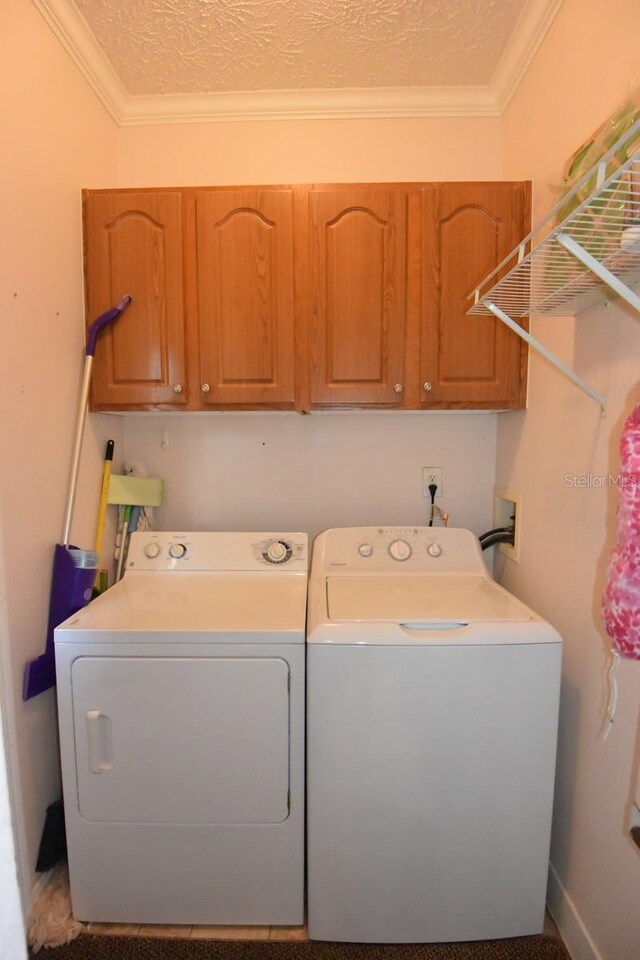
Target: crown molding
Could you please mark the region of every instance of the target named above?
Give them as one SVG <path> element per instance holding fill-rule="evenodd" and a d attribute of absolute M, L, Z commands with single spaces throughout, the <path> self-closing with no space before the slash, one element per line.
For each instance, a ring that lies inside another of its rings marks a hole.
<path fill-rule="evenodd" d="M 115 121 L 121 125 L 126 114 L 131 97 L 122 83 L 108 59 L 99 45 L 84 18 L 70 0 L 32 0 L 34 5 L 49 25 L 68 53 Z"/>
<path fill-rule="evenodd" d="M 114 120 L 121 126 L 227 121 L 460 117 L 499 117 L 508 104 L 564 0 L 530 0 L 519 19 L 490 84 L 483 86 L 467 86 L 353 89 L 325 89 L 218 93 L 199 95 L 171 95 L 143 96 L 128 93 L 84 19 L 71 0 L 32 0 Z"/>
<path fill-rule="evenodd" d="M 473 87 L 449 87 L 293 90 L 222 93 L 197 96 L 191 95 L 139 96 L 131 97 L 121 122 L 123 126 L 199 122 L 259 120 L 358 119 L 383 118 L 499 116 L 487 87 Z"/>
<path fill-rule="evenodd" d="M 565 0 L 529 0 L 522 12 L 490 82 L 489 87 L 495 104 L 500 115 L 504 112 L 562 5 Z"/>

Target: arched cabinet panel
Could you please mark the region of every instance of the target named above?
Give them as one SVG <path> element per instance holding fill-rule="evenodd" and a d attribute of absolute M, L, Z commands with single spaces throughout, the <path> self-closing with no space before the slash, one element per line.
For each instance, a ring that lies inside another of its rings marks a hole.
<path fill-rule="evenodd" d="M 200 351 L 200 390 L 202 404 L 292 403 L 294 399 L 293 199 L 291 191 L 230 191 L 202 191 L 196 194 L 198 328 Z"/>
<path fill-rule="evenodd" d="M 118 320 L 101 334 L 97 346 L 91 393 L 92 407 L 102 409 L 141 403 L 182 405 L 187 398 L 183 296 L 182 253 L 182 201 L 180 193 L 123 193 L 89 195 L 85 199 L 86 290 L 88 324 L 128 294 L 133 298 L 131 305 Z"/>
<path fill-rule="evenodd" d="M 311 192 L 310 208 L 309 255 L 311 339 L 311 403 L 320 405 L 335 404 L 401 404 L 403 399 L 406 292 L 406 195 L 400 191 L 342 189 Z"/>
<path fill-rule="evenodd" d="M 528 196 L 520 183 L 450 183 L 425 187 L 423 198 L 423 290 L 421 356 L 421 403 L 443 402 L 469 406 L 486 405 L 513 407 L 522 405 L 524 384 L 524 353 L 520 339 L 493 317 L 467 316 L 469 291 L 501 261 L 527 232 Z"/>

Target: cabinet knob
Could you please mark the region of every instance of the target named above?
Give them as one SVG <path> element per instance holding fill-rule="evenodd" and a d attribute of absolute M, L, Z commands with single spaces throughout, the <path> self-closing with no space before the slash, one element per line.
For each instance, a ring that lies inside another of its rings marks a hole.
<path fill-rule="evenodd" d="M 177 383 L 173 385 L 173 391 L 177 394 L 181 393 L 183 388 L 181 384 Z"/>
<path fill-rule="evenodd" d="M 403 390 L 403 385 L 398 383 L 394 385 L 394 392 L 398 394 L 400 394 Z"/>
<path fill-rule="evenodd" d="M 432 390 L 432 383 L 428 381 L 424 382 L 423 387 L 424 391 L 428 392 Z"/>
<path fill-rule="evenodd" d="M 210 385 L 207 383 L 203 383 L 201 386 L 201 390 L 204 394 L 210 392 Z"/>

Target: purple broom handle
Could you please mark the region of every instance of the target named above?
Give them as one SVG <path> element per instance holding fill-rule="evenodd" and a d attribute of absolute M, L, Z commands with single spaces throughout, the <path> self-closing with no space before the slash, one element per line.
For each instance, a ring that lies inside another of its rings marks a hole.
<path fill-rule="evenodd" d="M 93 362 L 97 338 L 101 330 L 115 320 L 128 306 L 132 300 L 132 296 L 124 295 L 117 305 L 98 317 L 89 327 L 86 344 L 80 403 L 73 452 L 70 479 L 63 532 L 62 542 L 65 547 L 69 544 L 70 532 L 78 478 L 80 458 L 87 408 L 89 389 Z"/>
<path fill-rule="evenodd" d="M 125 295 L 116 306 L 107 311 L 94 320 L 88 329 L 85 354 L 87 356 L 94 356 L 98 337 L 103 328 L 107 326 L 121 314 L 131 302 L 131 296 Z"/>

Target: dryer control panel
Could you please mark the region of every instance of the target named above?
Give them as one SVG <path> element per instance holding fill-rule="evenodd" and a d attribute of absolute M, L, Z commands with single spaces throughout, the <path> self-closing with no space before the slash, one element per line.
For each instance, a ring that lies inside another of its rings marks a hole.
<path fill-rule="evenodd" d="M 487 574 L 479 541 L 471 531 L 458 528 L 395 526 L 376 527 L 343 528 L 327 530 L 318 537 L 314 546 L 314 567 L 321 565 L 322 569 L 333 576 L 342 574 L 356 575 L 377 574 L 472 573 Z"/>
<path fill-rule="evenodd" d="M 203 571 L 239 571 L 252 572 L 269 571 L 306 572 L 308 568 L 308 541 L 306 533 L 250 532 L 185 532 L 145 531 L 132 534 L 125 569 L 126 571 L 170 571 L 174 570 Z"/>

